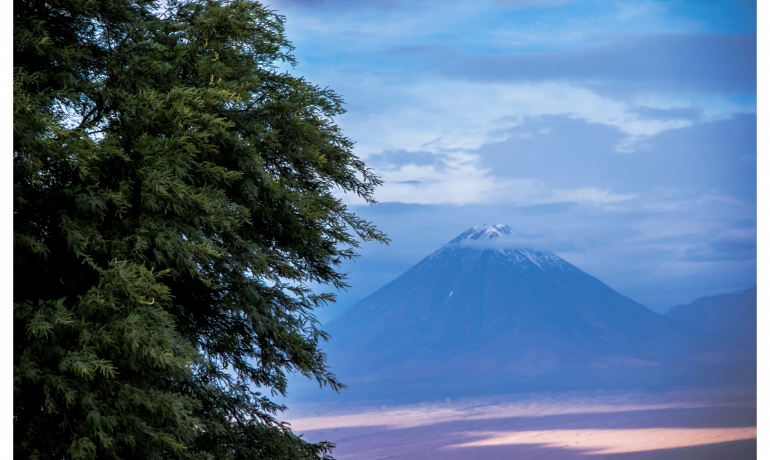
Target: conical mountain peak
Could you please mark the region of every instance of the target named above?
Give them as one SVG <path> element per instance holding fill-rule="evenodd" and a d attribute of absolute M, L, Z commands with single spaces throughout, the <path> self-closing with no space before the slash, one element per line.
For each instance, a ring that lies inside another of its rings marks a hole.
<path fill-rule="evenodd" d="M 345 382 L 359 387 L 362 395 L 393 391 L 396 398 L 411 391 L 428 395 L 481 391 L 529 391 L 563 385 L 572 388 L 611 385 L 637 385 L 640 381 L 656 382 L 674 369 L 667 364 L 678 358 L 671 349 L 714 350 L 715 339 L 700 343 L 702 333 L 664 317 L 622 295 L 553 253 L 526 248 L 536 237 L 530 234 L 518 234 L 506 225 L 482 225 L 471 228 L 326 325 L 326 330 L 336 339 L 327 348 L 337 375 Z"/>
<path fill-rule="evenodd" d="M 526 235 L 518 235 L 507 225 L 482 225 L 470 229 L 424 259 L 387 285 L 361 301 L 327 325 L 327 330 L 335 339 L 328 352 L 339 357 L 334 367 L 349 383 L 388 386 L 393 382 L 425 382 L 426 389 L 451 379 L 456 385 L 468 388 L 485 379 L 500 379 L 512 388 L 536 375 L 550 375 L 555 382 L 557 373 L 573 369 L 610 369 L 620 365 L 656 366 L 665 346 L 658 344 L 658 336 L 674 323 L 614 291 L 595 278 L 552 253 L 526 248 Z M 448 377 L 456 369 L 476 369 L 479 379 L 453 380 Z M 477 364 L 483 360 L 489 367 Z"/>

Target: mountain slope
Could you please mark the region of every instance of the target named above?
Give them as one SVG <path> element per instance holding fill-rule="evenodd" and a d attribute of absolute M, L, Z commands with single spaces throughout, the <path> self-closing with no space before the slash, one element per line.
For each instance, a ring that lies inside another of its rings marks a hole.
<path fill-rule="evenodd" d="M 700 298 L 687 305 L 679 305 L 671 309 L 665 316 L 692 328 L 723 334 L 756 339 L 757 323 L 757 286 L 745 290 Z"/>

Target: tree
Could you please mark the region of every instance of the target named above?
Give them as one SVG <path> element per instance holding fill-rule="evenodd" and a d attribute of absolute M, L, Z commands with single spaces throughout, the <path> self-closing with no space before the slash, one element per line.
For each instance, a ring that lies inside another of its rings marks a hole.
<path fill-rule="evenodd" d="M 312 310 L 335 299 L 331 293 L 317 294 L 307 287 L 311 282 L 344 289 L 346 277 L 336 269 L 341 261 L 355 257 L 360 241 L 388 241 L 380 231 L 345 207 L 334 190 L 354 193 L 371 203 L 380 180 L 352 152 L 352 145 L 331 118 L 343 112 L 339 96 L 279 70 L 281 63 L 295 64 L 283 28 L 284 18 L 255 2 L 222 0 L 14 0 L 14 451 L 17 458 L 115 459 L 208 458 L 317 458 L 330 452 L 333 444 L 306 442 L 275 418 L 284 408 L 269 399 L 287 391 L 286 373 L 296 371 L 336 390 L 343 386 L 328 369 L 320 344 L 329 336 L 320 330 Z"/>

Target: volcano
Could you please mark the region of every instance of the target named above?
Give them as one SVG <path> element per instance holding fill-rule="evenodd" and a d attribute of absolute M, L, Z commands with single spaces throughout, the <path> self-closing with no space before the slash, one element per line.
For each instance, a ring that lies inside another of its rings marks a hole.
<path fill-rule="evenodd" d="M 622 386 L 655 386 L 692 371 L 694 363 L 727 359 L 709 333 L 685 327 L 629 299 L 551 252 L 519 247 L 516 233 L 508 225 L 481 225 L 468 230 L 375 293 L 366 298 L 324 327 L 334 337 L 326 351 L 333 371 L 359 393 L 378 394 L 459 395 L 552 389 L 603 388 Z"/>

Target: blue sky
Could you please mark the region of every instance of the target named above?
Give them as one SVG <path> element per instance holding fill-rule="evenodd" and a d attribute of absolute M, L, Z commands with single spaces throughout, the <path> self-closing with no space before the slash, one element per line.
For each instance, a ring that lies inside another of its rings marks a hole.
<path fill-rule="evenodd" d="M 428 0 L 276 0 L 267 4 L 287 18 L 286 29 L 300 64 L 291 71 L 344 96 L 348 112 L 335 120 L 356 143 L 355 151 L 387 182 L 376 194 L 380 204 L 369 208 L 350 195 L 343 198 L 354 210 L 374 222 L 393 239 L 391 245 L 363 245 L 360 259 L 341 268 L 350 274 L 351 289 L 339 295 L 339 303 L 319 311 L 319 318 L 326 321 L 382 286 L 468 228 L 480 224 L 508 224 L 540 248 L 549 249 L 629 297 L 659 312 L 706 295 L 747 288 L 756 284 L 756 129 L 756 2 L 730 1 Z"/>

